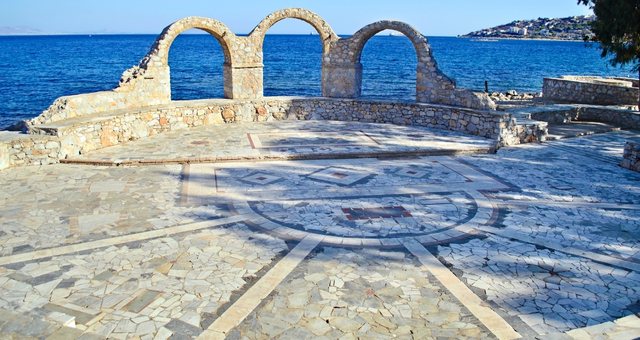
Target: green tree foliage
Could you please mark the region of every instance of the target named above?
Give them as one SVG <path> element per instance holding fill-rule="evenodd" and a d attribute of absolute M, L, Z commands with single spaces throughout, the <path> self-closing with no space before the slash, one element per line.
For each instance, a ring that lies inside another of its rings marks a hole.
<path fill-rule="evenodd" d="M 592 22 L 591 28 L 595 36 L 590 39 L 599 42 L 602 50 L 602 57 L 609 57 L 612 65 L 622 65 L 631 64 L 638 73 L 640 78 L 640 0 L 578 0 L 578 3 L 586 5 L 593 9 L 596 19 Z M 639 92 L 639 107 L 640 105 L 640 90 Z"/>
<path fill-rule="evenodd" d="M 603 57 L 611 57 L 611 61 L 613 65 L 626 64 L 634 64 L 636 71 L 640 66 L 640 0 L 579 0 L 580 3 L 590 6 L 593 10 L 596 18 L 591 25 L 592 30 L 595 36 L 593 39 L 601 43 L 602 53 Z"/>

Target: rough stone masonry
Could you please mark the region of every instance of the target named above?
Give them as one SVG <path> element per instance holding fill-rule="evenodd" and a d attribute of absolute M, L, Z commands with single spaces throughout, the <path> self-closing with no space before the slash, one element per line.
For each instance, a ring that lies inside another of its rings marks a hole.
<path fill-rule="evenodd" d="M 200 29 L 212 35 L 221 45 L 225 59 L 223 71 L 225 97 L 229 99 L 257 99 L 263 97 L 263 43 L 266 32 L 271 26 L 284 19 L 293 18 L 305 21 L 315 28 L 323 43 L 322 78 L 323 96 L 331 98 L 358 98 L 361 92 L 362 70 L 360 56 L 366 42 L 377 33 L 387 29 L 398 31 L 411 40 L 418 56 L 416 92 L 417 102 L 450 105 L 482 110 L 495 109 L 495 105 L 486 94 L 456 88 L 455 82 L 441 72 L 432 56 L 430 47 L 426 38 L 414 28 L 405 23 L 394 21 L 381 21 L 366 26 L 348 38 L 340 38 L 325 20 L 316 14 L 304 9 L 292 8 L 274 12 L 261 21 L 248 36 L 237 36 L 223 23 L 214 19 L 199 17 L 188 17 L 177 21 L 164 29 L 149 52 L 138 65 L 124 72 L 118 87 L 114 90 L 59 98 L 43 114 L 28 123 L 32 126 L 94 113 L 170 103 L 171 99 L 170 70 L 168 63 L 169 49 L 178 35 L 190 29 Z"/>
<path fill-rule="evenodd" d="M 496 104 L 485 94 L 457 88 L 455 82 L 442 73 L 433 57 L 427 39 L 412 26 L 399 21 L 379 21 L 366 26 L 348 38 L 340 38 L 325 20 L 316 14 L 304 9 L 292 8 L 274 12 L 261 21 L 248 36 L 237 36 L 223 23 L 214 19 L 199 17 L 187 17 L 167 26 L 158 37 L 151 49 L 138 65 L 124 72 L 118 87 L 114 90 L 60 97 L 39 116 L 27 122 L 29 136 L 12 133 L 2 133 L 0 140 L 0 169 L 11 166 L 51 164 L 78 154 L 154 135 L 159 133 L 197 126 L 240 122 L 291 119 L 316 119 L 371 122 L 421 126 L 458 131 L 472 135 L 495 139 L 498 146 L 510 145 L 535 140 L 544 132 L 535 127 L 519 125 L 510 114 L 496 111 Z M 322 71 L 323 98 L 263 98 L 263 42 L 267 31 L 276 23 L 287 18 L 299 19 L 311 25 L 318 33 L 323 44 Z M 417 54 L 416 85 L 416 103 L 361 100 L 362 75 L 361 54 L 366 42 L 376 34 L 387 29 L 398 31 L 411 41 Z M 171 98 L 169 51 L 176 37 L 186 31 L 194 28 L 206 31 L 220 43 L 224 56 L 223 74 L 225 99 L 211 99 L 203 107 L 203 101 L 173 102 Z"/>

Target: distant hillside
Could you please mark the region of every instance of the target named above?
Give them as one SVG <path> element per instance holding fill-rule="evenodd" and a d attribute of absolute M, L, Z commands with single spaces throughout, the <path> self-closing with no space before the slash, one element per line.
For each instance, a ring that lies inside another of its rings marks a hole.
<path fill-rule="evenodd" d="M 480 38 L 507 38 L 530 39 L 546 39 L 569 40 L 583 40 L 584 37 L 592 35 L 589 25 L 594 20 L 594 16 L 574 16 L 576 17 L 558 18 L 539 18 L 535 20 L 524 20 L 514 21 L 507 24 L 469 33 L 461 37 Z"/>

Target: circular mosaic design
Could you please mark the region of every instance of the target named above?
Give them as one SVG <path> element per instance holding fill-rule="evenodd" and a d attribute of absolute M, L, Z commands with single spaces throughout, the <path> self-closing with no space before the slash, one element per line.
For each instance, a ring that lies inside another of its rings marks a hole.
<path fill-rule="evenodd" d="M 353 238 L 392 238 L 433 234 L 453 228 L 472 219 L 478 210 L 474 200 L 464 192 L 449 192 L 447 193 L 436 193 L 404 195 L 344 197 L 325 199 L 303 199 L 258 201 L 248 203 L 252 210 L 263 217 L 282 226 L 310 233 Z"/>

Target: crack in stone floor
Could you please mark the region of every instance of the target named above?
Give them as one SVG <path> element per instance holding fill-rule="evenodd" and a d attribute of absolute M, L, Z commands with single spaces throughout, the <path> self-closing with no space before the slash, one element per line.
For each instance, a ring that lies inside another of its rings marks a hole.
<path fill-rule="evenodd" d="M 640 137 L 636 131 L 622 131 L 544 144 L 504 148 L 495 155 L 421 157 L 392 159 L 356 159 L 226 163 L 105 168 L 92 166 L 60 165 L 3 170 L 0 174 L 0 330 L 1 337 L 33 338 L 251 338 L 438 338 L 503 338 L 552 336 L 630 338 L 640 336 L 640 234 L 640 175 L 618 167 L 611 156 L 629 139 Z M 259 136 L 261 143 L 302 143 L 313 134 L 285 136 Z"/>

